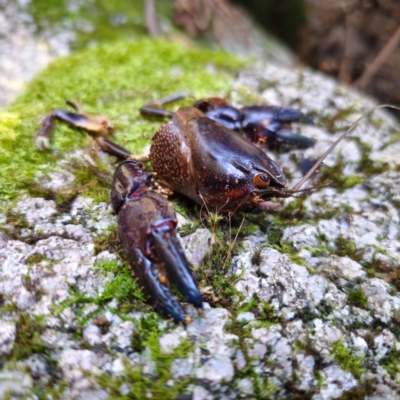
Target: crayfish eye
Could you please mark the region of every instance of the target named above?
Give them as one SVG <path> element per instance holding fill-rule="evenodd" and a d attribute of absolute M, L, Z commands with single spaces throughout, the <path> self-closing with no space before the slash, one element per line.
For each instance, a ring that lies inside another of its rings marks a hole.
<path fill-rule="evenodd" d="M 269 187 L 270 183 L 270 179 L 269 178 L 266 174 L 260 173 L 255 175 L 253 181 L 256 187 Z"/>

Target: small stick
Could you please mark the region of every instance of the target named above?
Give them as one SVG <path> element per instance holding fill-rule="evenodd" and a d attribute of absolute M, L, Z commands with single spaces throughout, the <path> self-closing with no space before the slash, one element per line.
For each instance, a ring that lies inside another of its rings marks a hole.
<path fill-rule="evenodd" d="M 148 32 L 150 36 L 155 37 L 160 35 L 160 30 L 158 21 L 157 16 L 154 0 L 145 0 L 145 15 L 146 25 Z"/>
<path fill-rule="evenodd" d="M 388 42 L 380 52 L 373 62 L 369 65 L 360 78 L 355 81 L 351 86 L 357 89 L 363 89 L 368 84 L 371 79 L 381 67 L 387 60 L 393 52 L 400 42 L 400 26 L 399 26 Z"/>

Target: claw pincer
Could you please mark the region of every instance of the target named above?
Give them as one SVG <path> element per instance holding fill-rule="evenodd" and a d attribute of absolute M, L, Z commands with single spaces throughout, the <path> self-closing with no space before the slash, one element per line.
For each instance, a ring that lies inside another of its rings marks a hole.
<path fill-rule="evenodd" d="M 246 106 L 240 109 L 231 106 L 225 99 L 219 98 L 210 98 L 198 101 L 194 103 L 194 107 L 200 110 L 209 118 L 237 132 L 242 131 L 243 135 L 251 142 L 258 144 L 267 144 L 268 148 L 279 146 L 284 146 L 302 148 L 307 148 L 313 145 L 314 141 L 304 136 L 295 133 L 291 131 L 291 122 L 297 122 L 313 125 L 312 119 L 298 111 L 290 108 L 265 105 L 256 105 Z"/>
<path fill-rule="evenodd" d="M 111 192 L 112 207 L 118 216 L 118 226 L 119 236 L 130 264 L 139 283 L 156 311 L 162 313 L 178 322 L 189 323 L 191 318 L 185 314 L 178 302 L 171 293 L 168 287 L 168 276 L 189 303 L 198 309 L 202 309 L 202 299 L 177 236 L 176 223 L 176 216 L 165 198 L 153 190 L 152 175 L 144 170 L 142 163 L 130 160 L 120 164 L 114 174 Z"/>

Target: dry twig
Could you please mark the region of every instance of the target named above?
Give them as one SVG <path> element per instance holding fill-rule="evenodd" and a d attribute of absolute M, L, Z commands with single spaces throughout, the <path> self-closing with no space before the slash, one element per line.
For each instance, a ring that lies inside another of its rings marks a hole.
<path fill-rule="evenodd" d="M 392 54 L 400 42 L 400 25 L 390 39 L 371 64 L 369 65 L 360 78 L 355 81 L 352 85 L 354 88 L 361 89 L 365 88 L 371 79 L 376 73 Z"/>

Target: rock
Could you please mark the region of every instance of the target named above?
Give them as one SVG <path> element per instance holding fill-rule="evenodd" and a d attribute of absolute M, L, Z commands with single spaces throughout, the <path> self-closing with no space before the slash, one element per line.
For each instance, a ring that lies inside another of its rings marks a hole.
<path fill-rule="evenodd" d="M 150 349 L 146 348 L 142 353 L 140 356 L 141 368 L 141 372 L 146 375 L 150 377 L 155 377 L 157 376 L 156 369 L 156 365 L 155 361 L 153 361 L 152 357 L 152 353 Z"/>
<path fill-rule="evenodd" d="M 44 221 L 59 213 L 56 209 L 54 201 L 50 200 L 45 200 L 41 198 L 31 198 L 18 202 L 12 212 L 16 214 L 21 214 L 25 217 L 28 224 L 32 226 L 40 222 Z"/>
<path fill-rule="evenodd" d="M 29 369 L 31 374 L 31 377 L 36 380 L 47 376 L 51 370 L 51 369 L 46 360 L 45 356 L 37 354 L 34 354 L 28 358 L 24 363 Z"/>
<path fill-rule="evenodd" d="M 364 356 L 368 349 L 368 345 L 364 338 L 360 336 L 357 336 L 355 333 L 351 332 L 350 335 L 352 344 L 352 348 L 354 352 L 354 353 L 357 357 L 361 357 Z"/>
<path fill-rule="evenodd" d="M 343 335 L 340 329 L 335 326 L 333 326 L 329 323 L 324 323 L 321 319 L 316 319 L 312 321 L 314 329 L 314 333 L 311 337 L 313 347 L 320 356 L 324 358 L 329 362 L 333 361 L 332 360 L 331 355 L 331 349 L 334 344 L 342 339 Z"/>
<path fill-rule="evenodd" d="M 317 262 L 311 264 L 316 268 L 320 270 L 325 271 L 328 273 L 335 273 L 339 276 L 347 280 L 360 282 L 365 281 L 366 277 L 366 273 L 361 265 L 357 262 L 353 260 L 348 257 L 340 257 L 333 255 L 328 256 L 330 257 L 322 258 L 324 257 L 318 258 Z"/>
<path fill-rule="evenodd" d="M 191 356 L 187 358 L 179 358 L 174 360 L 171 366 L 171 373 L 174 378 L 179 379 L 186 379 L 190 378 L 193 372 L 194 365 L 194 361 Z"/>
<path fill-rule="evenodd" d="M 296 354 L 294 357 L 297 363 L 297 367 L 296 372 L 297 380 L 295 386 L 297 390 L 304 392 L 309 392 L 315 384 L 315 378 L 314 374 L 315 360 L 313 356 L 309 355 L 300 354 Z"/>
<path fill-rule="evenodd" d="M 237 315 L 237 321 L 246 321 L 248 322 L 255 319 L 254 313 L 250 312 L 244 312 Z"/>
<path fill-rule="evenodd" d="M 353 377 L 351 373 L 343 371 L 340 367 L 336 365 L 332 365 L 320 371 L 322 382 L 320 393 L 314 395 L 312 400 L 334 399 L 340 397 L 344 393 L 350 390 L 358 385 L 357 380 Z"/>
<path fill-rule="evenodd" d="M 56 171 L 43 174 L 38 173 L 37 177 L 37 181 L 39 185 L 49 190 L 56 191 L 68 186 L 75 180 L 75 176 L 70 172 L 65 169 L 60 169 L 60 171 Z"/>
<path fill-rule="evenodd" d="M 201 386 L 195 386 L 193 393 L 192 400 L 214 400 L 214 396 L 207 390 Z"/>
<path fill-rule="evenodd" d="M 381 360 L 387 353 L 388 352 L 394 348 L 395 344 L 395 337 L 393 333 L 386 329 L 384 329 L 381 334 L 375 337 L 374 340 L 374 347 L 376 358 L 377 361 Z"/>
<path fill-rule="evenodd" d="M 112 372 L 117 376 L 123 376 L 126 374 L 126 370 L 124 366 L 123 361 L 120 359 L 115 359 L 112 364 Z"/>
<path fill-rule="evenodd" d="M 166 354 L 173 352 L 173 350 L 179 346 L 183 338 L 186 338 L 187 336 L 186 332 L 182 329 L 179 328 L 174 331 L 163 335 L 164 336 L 161 336 L 159 340 L 160 348 L 161 353 Z"/>
<path fill-rule="evenodd" d="M 0 81 L 0 105 L 3 106 L 9 102 L 24 90 L 26 84 L 36 73 L 42 69 L 57 56 L 67 55 L 69 52 L 70 43 L 74 36 L 73 32 L 64 29 L 64 33 L 53 31 L 51 37 L 53 39 L 46 41 L 42 31 L 41 37 L 32 34 L 37 31 L 37 27 L 29 14 L 21 11 L 21 3 L 12 3 L 5 1 L 1 2 L 2 13 L 0 19 L 0 59 L 5 60 L 0 63 L 1 78 Z"/>
<path fill-rule="evenodd" d="M 197 269 L 201 264 L 204 258 L 211 250 L 212 240 L 212 236 L 211 232 L 207 229 L 197 229 L 195 232 L 182 238 L 183 245 L 187 259 Z"/>
<path fill-rule="evenodd" d="M 7 322 L 3 321 L 0 321 L 0 355 L 5 355 L 9 353 L 10 353 L 13 348 L 16 335 L 16 327 L 14 323 Z"/>
<path fill-rule="evenodd" d="M 117 346 L 123 349 L 131 348 L 132 343 L 131 343 L 133 332 L 137 329 L 132 321 L 117 322 L 112 324 L 109 329 L 109 334 L 112 335 L 114 341 Z"/>
<path fill-rule="evenodd" d="M 384 322 L 387 322 L 391 317 L 393 313 L 400 310 L 400 296 L 390 296 L 388 292 L 389 288 L 388 284 L 382 280 L 377 278 L 373 278 L 367 283 L 363 283 L 361 287 L 368 299 L 368 308 L 374 311 L 375 317 L 380 319 Z"/>
<path fill-rule="evenodd" d="M 242 351 L 243 350 L 237 350 L 236 355 L 234 361 L 236 368 L 240 371 L 244 369 L 246 367 L 247 363 L 244 355 Z"/>
<path fill-rule="evenodd" d="M 241 397 L 245 397 L 249 396 L 253 394 L 253 383 L 251 379 L 247 378 L 242 378 L 244 379 L 239 380 L 237 384 L 237 388 L 241 396 Z"/>
<path fill-rule="evenodd" d="M 197 369 L 196 374 L 196 379 L 203 380 L 208 383 L 212 388 L 216 389 L 220 388 L 222 382 L 231 382 L 234 376 L 234 369 L 232 361 L 228 359 L 221 359 L 211 358 L 203 365 Z"/>
<path fill-rule="evenodd" d="M 98 326 L 91 324 L 84 329 L 83 333 L 83 337 L 86 342 L 91 346 L 102 343 L 101 342 L 101 332 Z"/>
<path fill-rule="evenodd" d="M 79 394 L 77 398 L 79 400 L 106 400 L 110 397 L 109 396 L 108 392 L 105 390 L 84 390 L 79 393 Z"/>
<path fill-rule="evenodd" d="M 0 374 L 0 397 L 5 398 L 7 393 L 8 395 L 21 396 L 26 395 L 33 386 L 33 382 L 31 377 L 27 374 L 17 371 L 9 371 L 3 370 Z"/>
<path fill-rule="evenodd" d="M 16 303 L 17 307 L 22 310 L 24 310 L 30 307 L 34 301 L 34 294 L 28 291 L 23 287 L 22 287 L 19 292 L 17 298 L 14 297 L 13 299 Z"/>
<path fill-rule="evenodd" d="M 318 275 L 310 275 L 306 268 L 291 262 L 289 258 L 273 249 L 265 248 L 260 253 L 258 267 L 246 270 L 242 278 L 237 280 L 236 288 L 244 294 L 248 300 L 255 294 L 263 300 L 271 302 L 280 314 L 284 315 L 286 319 L 293 318 L 296 312 L 304 308 L 314 308 L 323 300 L 331 303 L 338 307 L 343 307 L 345 303 L 345 295 L 323 277 Z M 258 270 L 258 276 L 254 273 Z"/>
<path fill-rule="evenodd" d="M 248 356 L 256 360 L 262 360 L 264 357 L 267 351 L 267 347 L 263 344 L 259 343 L 255 343 L 253 344 L 251 339 L 244 339 L 247 344 L 247 350 Z"/>
<path fill-rule="evenodd" d="M 186 218 L 182 215 L 180 213 L 176 212 L 176 216 L 178 229 L 180 229 L 184 227 L 186 225 L 192 226 L 194 222 Z"/>
<path fill-rule="evenodd" d="M 318 244 L 318 231 L 317 227 L 307 224 L 305 225 L 292 227 L 284 229 L 283 235 L 281 240 L 290 243 L 295 249 L 299 249 L 305 246 L 314 247 Z"/>

